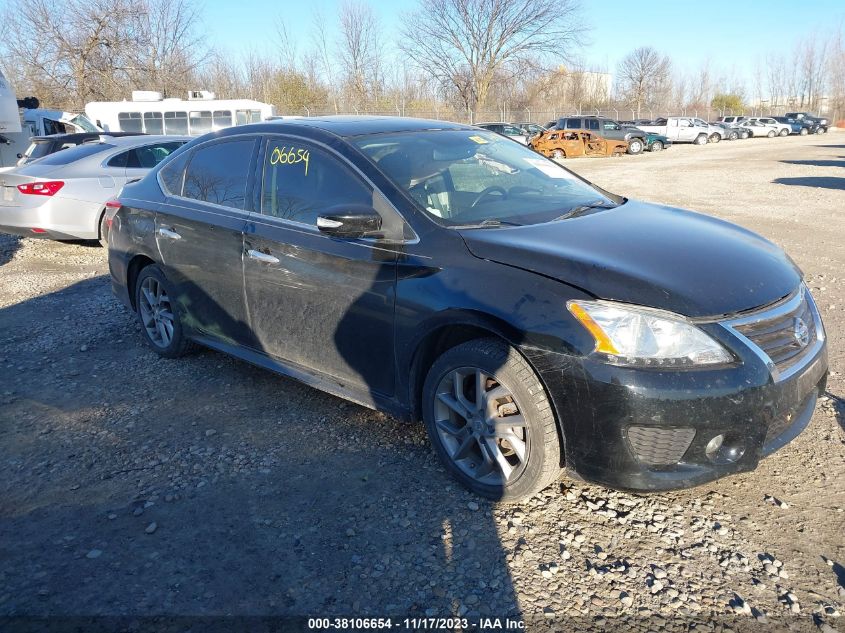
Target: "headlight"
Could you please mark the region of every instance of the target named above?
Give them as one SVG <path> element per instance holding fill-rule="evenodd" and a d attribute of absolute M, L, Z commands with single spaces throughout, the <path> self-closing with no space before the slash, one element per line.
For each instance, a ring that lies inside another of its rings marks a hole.
<path fill-rule="evenodd" d="M 596 341 L 594 352 L 605 355 L 608 362 L 618 365 L 687 367 L 728 363 L 734 360 L 731 354 L 719 343 L 699 328 L 680 315 L 659 310 L 604 301 L 568 301 L 567 308 L 590 333 Z"/>

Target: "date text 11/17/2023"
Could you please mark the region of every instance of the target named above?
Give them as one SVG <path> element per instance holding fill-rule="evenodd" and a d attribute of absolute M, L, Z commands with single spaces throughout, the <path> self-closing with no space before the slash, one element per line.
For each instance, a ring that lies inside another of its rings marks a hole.
<path fill-rule="evenodd" d="M 367 630 L 392 629 L 417 631 L 421 630 L 444 631 L 479 630 L 525 630 L 524 620 L 513 618 L 483 617 L 479 618 L 451 617 L 410 617 L 400 618 L 358 617 L 356 618 L 308 618 L 308 630 Z"/>

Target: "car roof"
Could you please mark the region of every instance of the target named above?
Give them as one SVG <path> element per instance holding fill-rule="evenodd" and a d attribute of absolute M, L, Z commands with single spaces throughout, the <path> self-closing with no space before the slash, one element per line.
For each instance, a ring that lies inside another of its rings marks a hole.
<path fill-rule="evenodd" d="M 72 133 L 67 133 L 48 135 L 43 135 L 33 136 L 31 140 L 34 142 L 39 141 L 56 141 L 54 142 L 82 141 L 90 139 L 95 139 L 101 136 L 115 138 L 129 136 L 147 136 L 140 132 L 76 132 Z"/>
<path fill-rule="evenodd" d="M 318 130 L 342 137 L 355 137 L 376 134 L 436 130 L 473 130 L 472 126 L 444 121 L 405 117 L 375 116 L 342 116 L 308 117 L 294 119 L 270 121 L 223 129 L 217 133 L 220 137 L 232 134 L 284 132 L 301 131 L 305 129 Z"/>

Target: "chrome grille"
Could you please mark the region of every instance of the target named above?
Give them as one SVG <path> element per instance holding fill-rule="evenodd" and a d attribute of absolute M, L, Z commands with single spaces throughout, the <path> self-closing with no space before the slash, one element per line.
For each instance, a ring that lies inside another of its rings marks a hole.
<path fill-rule="evenodd" d="M 779 375 L 788 375 L 790 371 L 799 367 L 804 359 L 808 359 L 817 348 L 817 343 L 823 339 L 819 317 L 810 295 L 803 285 L 796 294 L 778 304 L 742 318 L 728 322 L 727 325 L 757 348 L 770 360 L 774 371 Z"/>

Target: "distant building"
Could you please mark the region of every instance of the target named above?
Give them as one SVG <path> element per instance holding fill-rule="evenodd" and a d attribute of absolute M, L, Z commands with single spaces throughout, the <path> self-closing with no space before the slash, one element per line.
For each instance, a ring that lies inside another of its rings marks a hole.
<path fill-rule="evenodd" d="M 561 65 L 550 79 L 549 95 L 553 101 L 563 104 L 576 106 L 580 104 L 591 105 L 604 103 L 609 100 L 612 86 L 612 77 L 610 73 L 582 70 L 570 70 Z"/>

